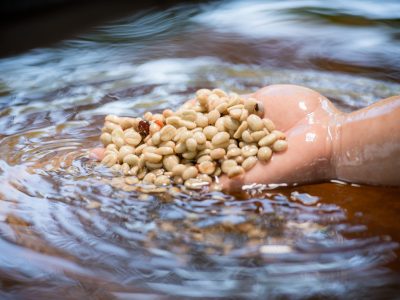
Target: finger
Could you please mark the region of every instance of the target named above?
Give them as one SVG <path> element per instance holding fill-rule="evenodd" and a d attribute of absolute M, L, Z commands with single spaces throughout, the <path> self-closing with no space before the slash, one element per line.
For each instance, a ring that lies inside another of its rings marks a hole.
<path fill-rule="evenodd" d="M 89 154 L 89 158 L 100 161 L 104 158 L 105 152 L 105 148 L 94 148 L 90 150 Z"/>

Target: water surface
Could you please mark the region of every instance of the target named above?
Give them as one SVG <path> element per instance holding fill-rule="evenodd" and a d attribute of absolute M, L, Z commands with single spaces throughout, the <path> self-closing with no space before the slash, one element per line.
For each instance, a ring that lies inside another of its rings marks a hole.
<path fill-rule="evenodd" d="M 118 299 L 257 298 L 395 298 L 399 293 L 400 189 L 345 185 L 337 182 L 281 189 L 253 191 L 247 195 L 231 195 L 206 191 L 194 193 L 173 189 L 153 194 L 124 185 L 123 179 L 114 176 L 87 158 L 87 150 L 99 145 L 98 137 L 105 114 L 137 116 L 148 110 L 155 111 L 180 105 L 200 87 L 217 87 L 242 93 L 252 92 L 265 85 L 276 83 L 292 83 L 308 86 L 326 95 L 342 110 L 351 111 L 370 104 L 379 99 L 400 93 L 400 30 L 400 5 L 395 1 L 337 1 L 334 5 L 325 1 L 230 1 L 219 3 L 179 6 L 161 11 L 155 9 L 133 14 L 127 18 L 98 26 L 91 31 L 48 48 L 34 49 L 24 54 L 0 60 L 0 275 L 2 298 Z"/>

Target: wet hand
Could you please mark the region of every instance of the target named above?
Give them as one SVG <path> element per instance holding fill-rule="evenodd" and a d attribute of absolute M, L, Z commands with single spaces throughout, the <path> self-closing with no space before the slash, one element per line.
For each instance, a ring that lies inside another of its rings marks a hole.
<path fill-rule="evenodd" d="M 232 178 L 222 177 L 221 182 L 226 190 L 234 191 L 240 189 L 244 184 L 257 183 L 269 184 L 274 183 L 307 183 L 326 180 L 334 177 L 332 151 L 336 136 L 336 120 L 341 114 L 327 98 L 310 89 L 292 85 L 273 85 L 261 89 L 251 96 L 263 103 L 265 108 L 264 117 L 271 119 L 278 130 L 285 132 L 288 143 L 288 149 L 280 153 L 274 153 L 270 161 L 266 162 L 259 161 L 253 168 L 240 177 Z"/>

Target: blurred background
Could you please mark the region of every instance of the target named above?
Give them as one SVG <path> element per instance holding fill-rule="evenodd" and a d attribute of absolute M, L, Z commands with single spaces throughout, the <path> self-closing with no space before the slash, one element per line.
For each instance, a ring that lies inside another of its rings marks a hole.
<path fill-rule="evenodd" d="M 106 114 L 137 116 L 145 112 L 177 107 L 192 96 L 195 89 L 217 87 L 240 93 L 252 92 L 265 85 L 277 83 L 299 84 L 315 89 L 328 97 L 343 111 L 352 111 L 386 97 L 400 94 L 400 2 L 396 0 L 373 0 L 221 1 L 78 1 L 68 0 L 0 1 L 0 297 L 6 299 L 80 298 L 97 299 L 277 298 L 282 299 L 395 299 L 399 293 L 400 189 L 359 186 L 336 182 L 264 191 L 255 191 L 247 198 L 221 193 L 188 193 L 171 189 L 155 195 L 123 186 L 123 179 L 114 176 L 87 159 L 87 150 L 100 145 L 98 138 Z"/>

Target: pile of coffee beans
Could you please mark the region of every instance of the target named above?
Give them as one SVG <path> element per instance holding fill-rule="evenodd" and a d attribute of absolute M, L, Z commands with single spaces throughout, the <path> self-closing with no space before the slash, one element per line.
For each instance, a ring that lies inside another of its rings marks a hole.
<path fill-rule="evenodd" d="M 168 109 L 159 114 L 145 113 L 143 118 L 120 117 L 113 115 L 106 116 L 102 134 L 100 138 L 106 149 L 104 158 L 101 163 L 126 176 L 126 182 L 130 184 L 138 183 L 160 185 L 183 184 L 190 189 L 198 189 L 213 182 L 217 176 L 224 174 L 231 178 L 243 174 L 254 166 L 259 161 L 270 161 L 273 152 L 285 151 L 288 146 L 284 133 L 276 129 L 271 119 L 262 118 L 264 111 L 262 103 L 258 102 L 253 98 L 244 98 L 235 93 L 227 93 L 220 89 L 201 89 L 196 92 L 196 99 L 188 102 L 175 112 Z"/>

